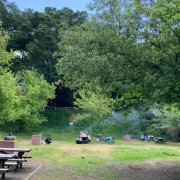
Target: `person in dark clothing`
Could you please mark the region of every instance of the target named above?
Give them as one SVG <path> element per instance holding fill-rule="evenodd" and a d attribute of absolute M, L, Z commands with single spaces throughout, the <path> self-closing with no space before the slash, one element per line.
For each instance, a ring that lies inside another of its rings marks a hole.
<path fill-rule="evenodd" d="M 52 142 L 51 136 L 49 135 L 45 140 L 46 145 L 47 144 L 51 144 Z"/>

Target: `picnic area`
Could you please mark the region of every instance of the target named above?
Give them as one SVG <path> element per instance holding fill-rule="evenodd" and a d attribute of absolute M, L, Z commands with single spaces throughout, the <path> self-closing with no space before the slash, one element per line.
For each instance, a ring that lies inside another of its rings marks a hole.
<path fill-rule="evenodd" d="M 13 180 L 180 180 L 180 25 L 180 0 L 73 0 L 23 0 L 0 0 L 0 179 Z"/>
<path fill-rule="evenodd" d="M 91 142 L 83 144 L 76 144 L 76 138 L 79 134 L 79 131 L 69 126 L 65 119 L 63 124 L 57 124 L 57 119 L 60 115 L 54 117 L 56 126 L 40 126 L 39 132 L 41 129 L 41 143 L 37 145 L 32 145 L 32 138 L 36 135 L 30 135 L 33 133 L 15 133 L 16 137 L 17 146 L 22 148 L 16 148 L 11 150 L 8 148 L 0 148 L 0 152 L 10 150 L 8 155 L 15 151 L 25 152 L 23 156 L 30 156 L 31 158 L 24 162 L 22 168 L 18 167 L 17 171 L 15 171 L 15 167 L 10 167 L 10 171 L 6 173 L 5 178 L 9 180 L 14 179 L 21 180 L 45 179 L 49 180 L 54 179 L 61 180 L 75 179 L 106 180 L 111 179 L 115 180 L 121 179 L 136 180 L 145 178 L 148 180 L 152 179 L 169 180 L 169 179 L 178 180 L 180 176 L 179 167 L 180 169 L 180 144 L 171 142 L 161 143 L 156 143 L 153 141 L 141 141 L 140 139 L 124 140 L 122 136 L 115 138 L 115 142 L 111 143 L 103 141 L 98 141 L 96 136 L 91 136 Z M 45 141 L 47 134 L 51 134 L 52 142 L 51 144 L 46 144 Z M 70 110 L 55 110 L 64 113 L 61 111 L 68 111 Z M 64 130 L 65 123 L 68 125 Z M 2 139 L 5 134 L 5 132 L 1 136 Z"/>

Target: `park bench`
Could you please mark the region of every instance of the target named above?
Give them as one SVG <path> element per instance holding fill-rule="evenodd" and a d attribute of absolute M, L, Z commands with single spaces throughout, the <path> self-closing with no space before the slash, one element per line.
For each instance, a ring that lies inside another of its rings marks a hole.
<path fill-rule="evenodd" d="M 0 174 L 2 174 L 2 179 L 5 179 L 5 173 L 9 171 L 9 169 L 7 168 L 0 168 Z"/>

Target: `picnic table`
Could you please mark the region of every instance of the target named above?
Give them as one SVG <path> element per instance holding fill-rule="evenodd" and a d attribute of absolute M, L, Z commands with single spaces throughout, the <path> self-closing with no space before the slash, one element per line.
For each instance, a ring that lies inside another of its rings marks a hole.
<path fill-rule="evenodd" d="M 24 153 L 29 152 L 32 150 L 28 148 L 0 148 L 0 153 L 7 154 L 17 152 L 18 154 L 18 158 L 22 159 L 24 154 Z"/>
<path fill-rule="evenodd" d="M 156 137 L 155 139 L 155 143 L 161 143 L 161 144 L 165 143 L 165 139 L 160 137 Z"/>
<path fill-rule="evenodd" d="M 5 162 L 10 159 L 14 157 L 16 155 L 14 154 L 0 154 L 0 167 L 1 165 L 0 171 L 2 174 L 2 179 L 6 178 L 5 177 L 5 173 L 9 171 L 9 169 L 5 169 Z"/>

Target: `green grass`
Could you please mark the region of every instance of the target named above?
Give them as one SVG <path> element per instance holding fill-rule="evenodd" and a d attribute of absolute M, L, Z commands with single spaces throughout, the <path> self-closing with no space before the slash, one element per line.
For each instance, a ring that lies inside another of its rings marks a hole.
<path fill-rule="evenodd" d="M 46 172 L 45 170 L 39 175 L 38 179 L 63 179 L 63 176 L 67 176 L 66 170 L 71 170 L 74 176 L 85 175 L 92 177 L 101 177 L 101 179 L 112 179 L 113 174 L 110 175 L 109 171 L 106 169 L 108 164 L 116 162 L 122 164 L 127 164 L 135 162 L 143 162 L 147 160 L 153 160 L 155 159 L 171 161 L 176 161 L 180 163 L 180 143 L 168 143 L 160 145 L 148 142 L 134 141 L 127 142 L 120 140 L 120 136 L 117 136 L 115 144 L 111 145 L 107 144 L 97 144 L 95 141 L 95 137 L 93 137 L 92 143 L 87 145 L 76 145 L 75 142 L 76 137 L 79 135 L 79 130 L 83 127 L 73 128 L 69 128 L 69 122 L 72 120 L 74 111 L 67 109 L 50 109 L 45 111 L 45 115 L 48 119 L 48 121 L 43 123 L 41 126 L 37 127 L 31 131 L 20 133 L 12 133 L 17 136 L 17 141 L 18 147 L 29 147 L 33 150 L 28 154 L 33 156 L 33 159 L 38 160 L 46 160 L 53 166 L 51 172 Z M 43 142 L 49 133 L 52 136 L 53 142 L 51 145 L 31 145 L 31 138 L 32 134 L 41 134 Z M 1 139 L 8 134 L 9 128 L 6 132 L 1 131 L 0 136 Z"/>
<path fill-rule="evenodd" d="M 147 160 L 152 160 L 156 159 L 165 161 L 175 161 L 180 163 L 180 143 L 167 143 L 161 145 L 147 142 L 135 141 L 125 142 L 121 140 L 116 140 L 115 144 L 109 145 L 111 144 L 97 143 L 95 141 L 95 136 L 91 144 L 83 145 L 75 145 L 75 139 L 78 134 L 77 134 L 72 131 L 68 133 L 62 132 L 56 133 L 58 132 L 52 132 L 53 142 L 51 145 L 31 145 L 31 135 L 25 134 L 17 134 L 17 141 L 18 147 L 29 147 L 33 150 L 29 153 L 33 158 L 33 160 L 37 160 L 41 162 L 45 160 L 49 162 L 47 167 L 45 167 L 36 179 L 65 179 L 62 177 L 66 177 L 69 169 L 73 172 L 73 176 L 81 176 L 83 177 L 88 176 L 94 178 L 106 180 L 110 179 L 116 174 L 115 170 L 111 170 L 111 177 L 107 169 L 107 165 L 111 163 L 130 164 L 134 162 L 143 162 Z M 47 169 L 50 163 L 52 167 L 50 173 Z M 45 136 L 42 136 L 44 141 Z M 92 149 L 97 148 L 94 150 Z"/>
<path fill-rule="evenodd" d="M 138 141 L 126 142 L 120 140 L 116 140 L 116 144 L 111 145 L 107 144 L 97 144 L 95 141 L 90 144 L 86 145 L 75 145 L 75 137 L 71 134 L 67 135 L 63 133 L 59 133 L 56 138 L 60 138 L 54 142 L 50 145 L 44 145 L 46 144 L 38 145 L 30 145 L 30 138 L 25 140 L 18 136 L 19 141 L 18 142 L 19 146 L 24 147 L 28 146 L 32 148 L 32 152 L 30 152 L 34 159 L 44 159 L 49 161 L 53 164 L 72 168 L 76 170 L 80 174 L 89 174 L 94 176 L 98 175 L 96 170 L 104 167 L 108 164 L 113 162 L 124 163 L 130 163 L 140 161 L 151 160 L 155 159 L 176 161 L 180 162 L 180 144 L 168 144 L 159 145 L 152 143 L 146 143 Z M 99 148 L 96 150 L 91 150 L 94 148 Z M 109 150 L 105 151 L 104 152 L 104 148 Z"/>

